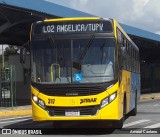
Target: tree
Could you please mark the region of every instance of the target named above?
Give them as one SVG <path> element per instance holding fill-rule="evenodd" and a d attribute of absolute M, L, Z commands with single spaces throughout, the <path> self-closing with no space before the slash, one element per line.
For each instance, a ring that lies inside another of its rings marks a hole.
<path fill-rule="evenodd" d="M 16 46 L 12 46 L 8 45 L 10 46 L 5 48 L 4 55 L 5 57 L 9 57 L 10 54 L 18 54 L 18 52 L 19 48 Z"/>

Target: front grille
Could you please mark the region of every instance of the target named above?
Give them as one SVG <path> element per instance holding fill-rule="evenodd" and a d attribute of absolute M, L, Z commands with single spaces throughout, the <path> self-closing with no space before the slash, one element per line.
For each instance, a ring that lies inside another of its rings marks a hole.
<path fill-rule="evenodd" d="M 94 83 L 90 84 L 89 83 L 87 84 L 46 84 L 36 83 L 32 82 L 32 86 L 38 90 L 42 93 L 49 96 L 83 96 L 96 95 L 105 91 L 107 88 L 108 87 L 116 83 L 116 79 L 115 81 L 105 83 L 93 84 Z"/>
<path fill-rule="evenodd" d="M 91 106 L 87 107 L 89 106 L 85 107 L 75 107 L 77 108 L 73 107 L 46 107 L 46 109 L 48 112 L 50 116 L 65 116 L 65 111 L 74 111 L 72 110 L 77 111 L 81 112 L 80 113 L 80 116 L 87 115 L 92 115 L 90 116 L 96 115 L 97 112 L 99 108 L 99 104 L 98 106 Z"/>
<path fill-rule="evenodd" d="M 100 87 L 93 87 L 95 88 L 89 87 L 65 87 L 67 88 L 61 87 L 63 88 L 59 87 L 58 88 L 54 87 L 56 88 L 47 88 L 41 91 L 43 93 L 49 96 L 82 96 L 91 95 L 95 95 L 100 93 L 104 91 L 105 90 Z"/>

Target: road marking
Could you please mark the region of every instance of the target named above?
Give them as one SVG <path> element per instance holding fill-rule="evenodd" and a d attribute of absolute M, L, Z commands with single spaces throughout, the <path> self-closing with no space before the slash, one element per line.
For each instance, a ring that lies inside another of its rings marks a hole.
<path fill-rule="evenodd" d="M 31 118 L 27 118 L 25 119 L 21 119 L 8 121 L 4 121 L 0 122 L 0 124 L 9 123 L 18 122 L 28 120 L 32 119 Z"/>
<path fill-rule="evenodd" d="M 147 128 L 149 129 L 152 128 L 150 129 L 155 128 L 159 128 L 160 127 L 160 123 L 156 123 L 158 124 L 151 125 L 143 128 Z"/>
<path fill-rule="evenodd" d="M 142 120 L 136 121 L 130 123 L 124 124 L 123 127 L 124 128 L 128 127 L 142 123 L 150 121 L 151 120 L 144 120 L 146 119 Z"/>
<path fill-rule="evenodd" d="M 140 105 L 137 107 L 157 107 L 158 106 L 159 108 L 160 104 L 154 104 L 148 105 L 142 104 L 144 105 Z"/>
<path fill-rule="evenodd" d="M 160 104 L 154 104 L 153 106 L 159 107 L 160 105 Z"/>
<path fill-rule="evenodd" d="M 30 116 L 23 116 L 21 117 L 16 117 L 10 118 L 0 119 L 0 123 L 2 121 L 4 121 L 10 120 L 17 119 L 30 118 L 32 117 Z"/>

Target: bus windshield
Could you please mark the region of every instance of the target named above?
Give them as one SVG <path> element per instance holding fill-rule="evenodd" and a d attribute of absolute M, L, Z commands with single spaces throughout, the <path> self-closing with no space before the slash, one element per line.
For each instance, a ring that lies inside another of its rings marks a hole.
<path fill-rule="evenodd" d="M 49 83 L 57 84 L 78 83 L 87 83 L 108 82 L 114 80 L 115 62 L 115 38 L 98 38 L 91 36 L 90 38 L 72 39 L 73 38 L 67 39 L 53 39 L 51 36 L 46 39 L 40 40 L 34 40 L 31 45 L 32 51 L 31 55 L 32 61 L 32 82 Z"/>

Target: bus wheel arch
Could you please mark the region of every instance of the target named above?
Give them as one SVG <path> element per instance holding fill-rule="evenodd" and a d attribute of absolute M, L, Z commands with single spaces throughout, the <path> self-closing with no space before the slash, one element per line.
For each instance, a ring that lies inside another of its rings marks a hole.
<path fill-rule="evenodd" d="M 122 118 L 120 120 L 116 121 L 115 126 L 116 124 L 116 128 L 120 129 L 124 126 L 123 125 L 125 119 L 126 111 L 126 93 L 124 93 L 123 101 L 123 105 Z"/>
<path fill-rule="evenodd" d="M 126 93 L 124 93 L 123 106 L 123 117 L 125 117 L 126 113 L 127 105 L 126 101 L 127 103 L 127 98 Z"/>
<path fill-rule="evenodd" d="M 131 110 L 130 115 L 131 116 L 136 116 L 137 112 L 137 102 L 138 104 L 137 100 L 138 102 L 137 97 L 137 89 L 135 92 L 135 105 L 134 109 Z"/>

